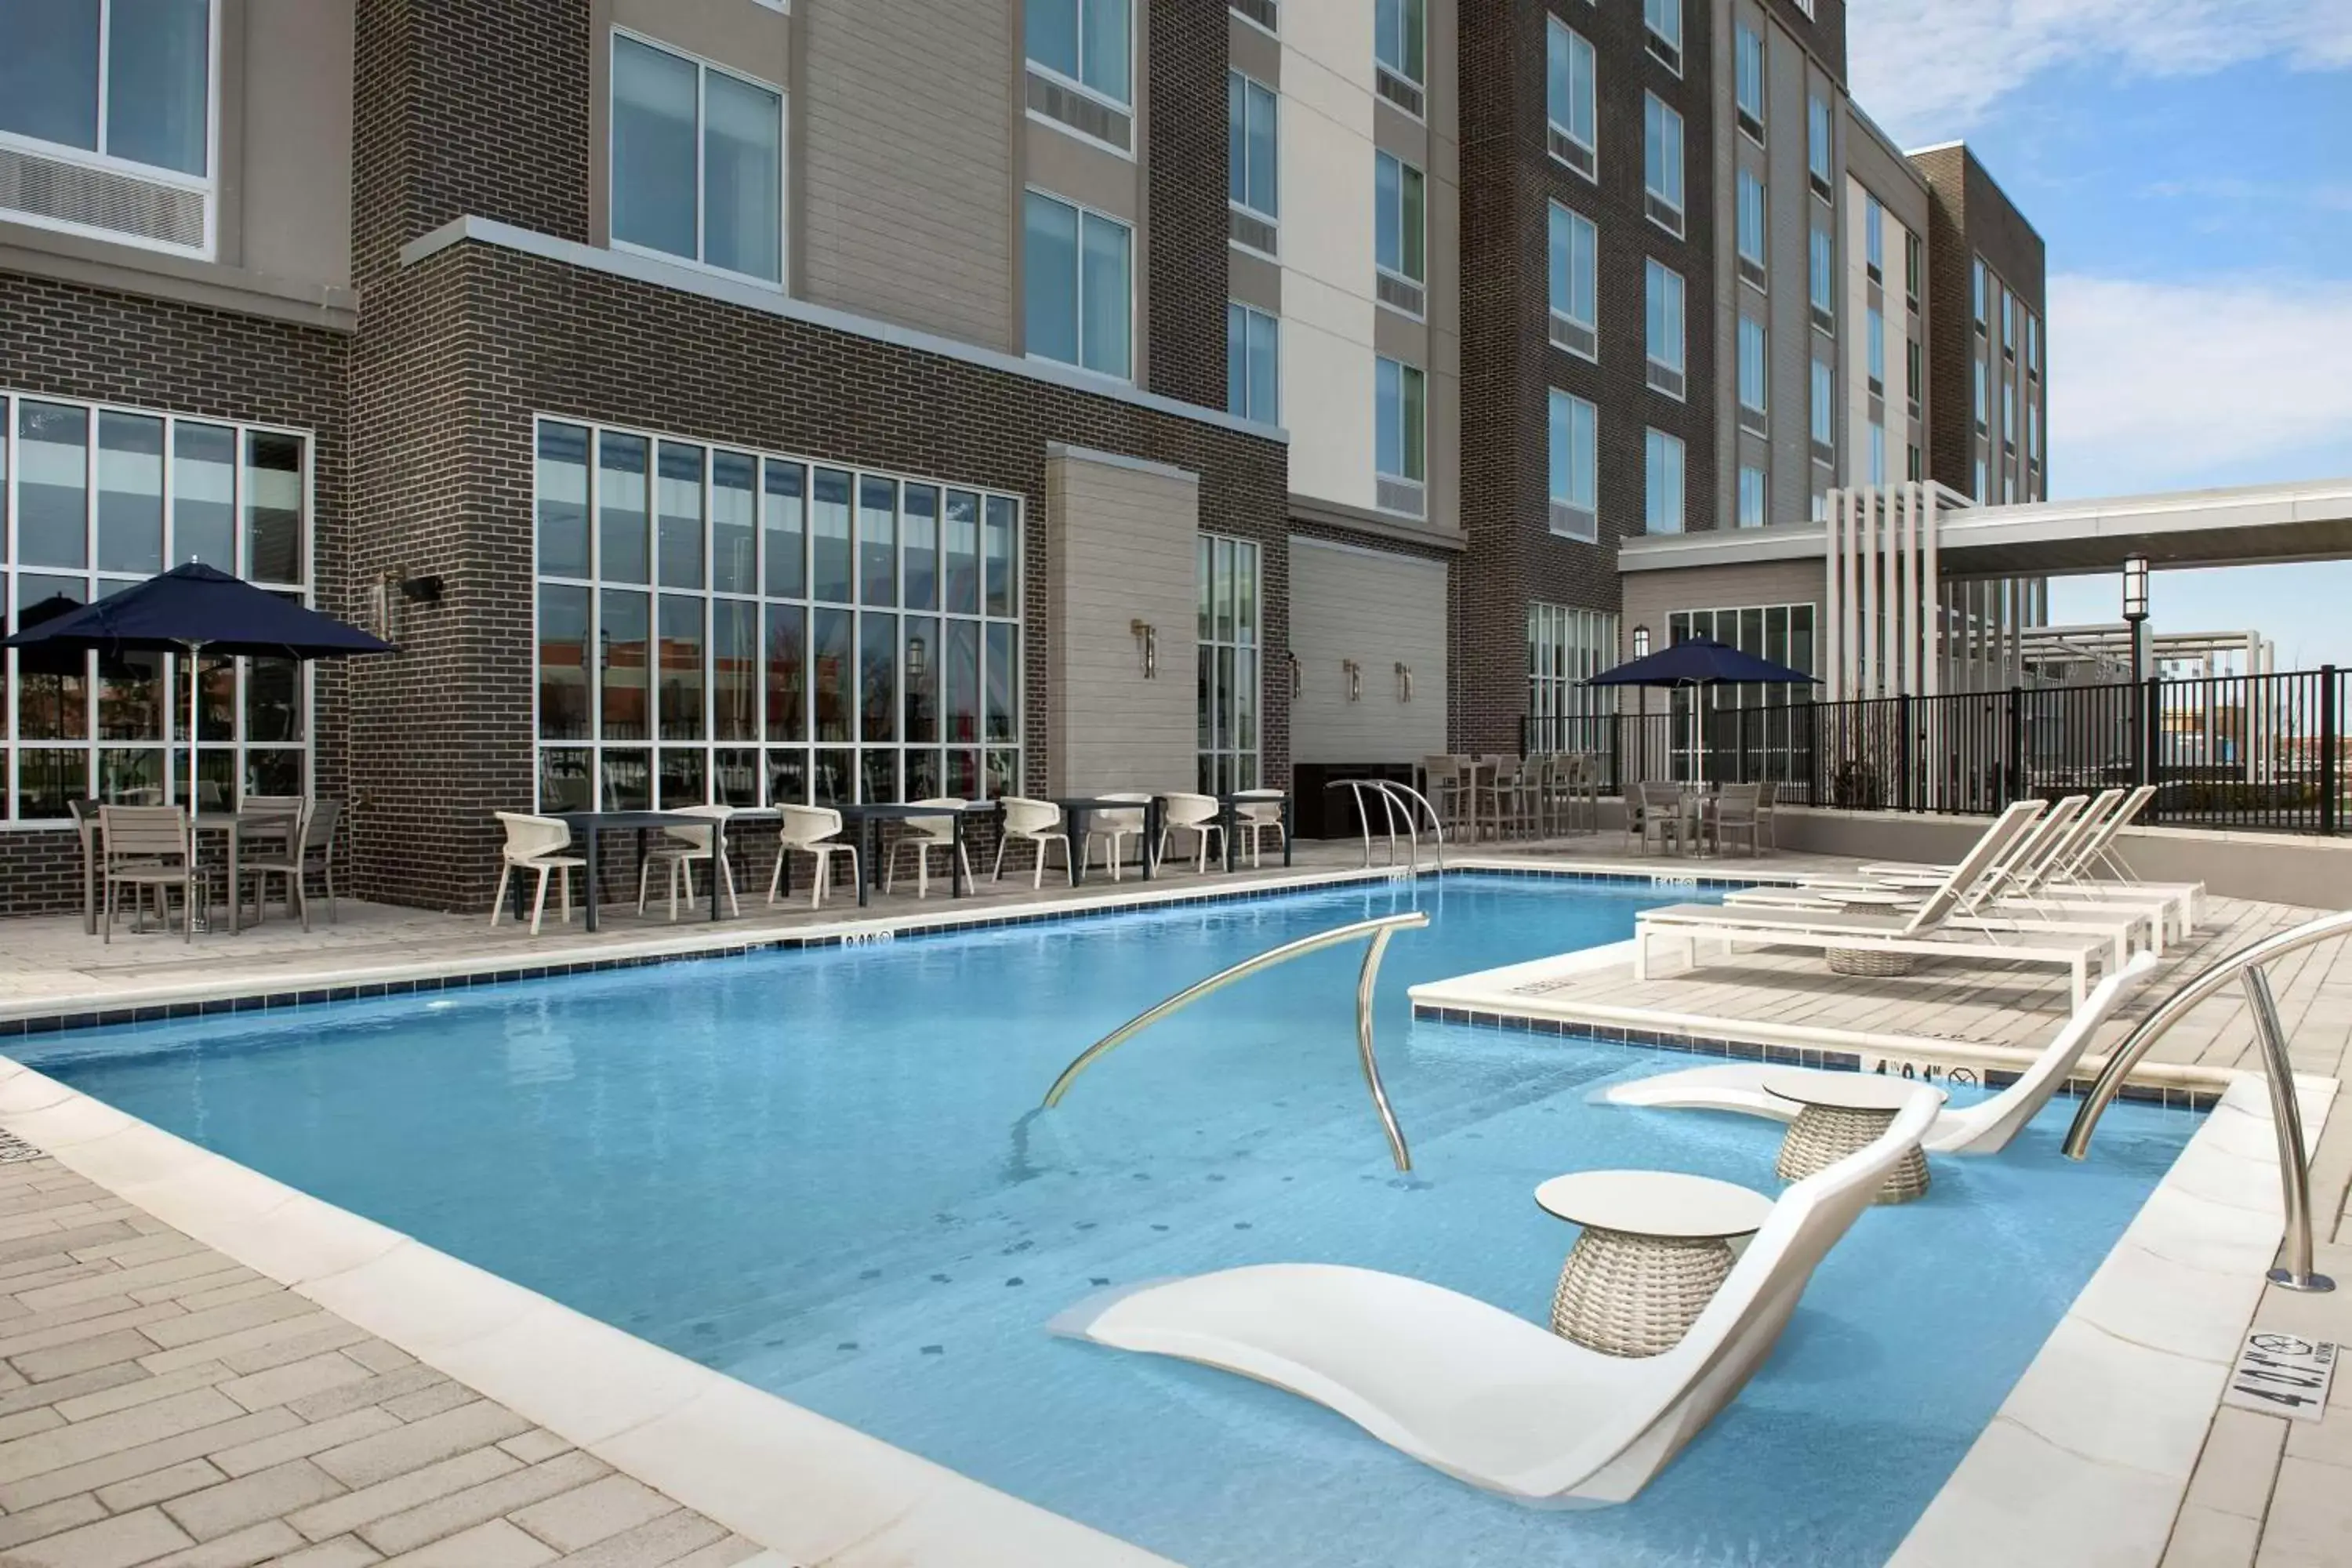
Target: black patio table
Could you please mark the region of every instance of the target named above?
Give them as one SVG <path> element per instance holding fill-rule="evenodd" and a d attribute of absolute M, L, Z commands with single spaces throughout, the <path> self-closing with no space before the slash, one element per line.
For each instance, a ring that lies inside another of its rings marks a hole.
<path fill-rule="evenodd" d="M 659 810 L 562 811 L 546 815 L 567 824 L 583 841 L 586 861 L 586 930 L 593 933 L 598 928 L 599 836 L 604 830 L 635 830 L 639 862 L 645 860 L 646 834 L 658 827 L 709 827 L 712 831 L 712 854 L 710 916 L 714 922 L 721 919 L 721 898 L 725 879 L 719 872 L 719 862 L 726 854 L 726 819 L 722 816 Z M 517 917 L 520 919 L 522 878 L 514 879 Z"/>
<path fill-rule="evenodd" d="M 961 898 L 971 889 L 965 873 L 964 821 L 966 815 L 992 813 L 999 809 L 993 801 L 974 801 L 957 805 L 904 803 L 835 804 L 830 806 L 848 824 L 858 824 L 862 875 L 858 881 L 858 903 L 862 908 L 868 904 L 869 887 L 881 885 L 882 868 L 878 856 L 879 823 L 951 816 L 953 853 L 950 873 L 951 897 Z"/>
<path fill-rule="evenodd" d="M 1225 870 L 1230 874 L 1235 868 L 1235 829 L 1238 819 L 1238 805 L 1244 802 L 1260 804 L 1276 798 L 1262 792 L 1225 792 L 1216 796 L 1220 809 L 1218 820 L 1221 826 Z M 1286 869 L 1292 866 L 1292 850 L 1295 838 L 1295 802 L 1292 795 L 1285 793 L 1279 796 L 1282 816 L 1283 865 Z"/>
<path fill-rule="evenodd" d="M 1164 803 L 1157 795 L 1145 799 L 1093 796 L 1053 797 L 1051 802 L 1061 809 L 1066 821 L 1070 846 L 1076 852 L 1071 859 L 1073 886 L 1083 883 L 1086 858 L 1083 851 L 1087 821 L 1097 812 L 1141 810 L 1144 822 L 1139 857 L 1142 880 L 1152 879 Z"/>

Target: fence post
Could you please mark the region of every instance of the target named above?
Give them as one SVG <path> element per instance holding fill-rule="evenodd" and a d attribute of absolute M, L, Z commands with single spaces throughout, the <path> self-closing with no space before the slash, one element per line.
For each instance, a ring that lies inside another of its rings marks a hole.
<path fill-rule="evenodd" d="M 1898 697 L 1898 768 L 1901 777 L 1900 808 L 1906 813 L 1916 810 L 1914 784 L 1915 756 L 1913 742 L 1912 696 L 1906 692 Z"/>
<path fill-rule="evenodd" d="M 2003 795 L 1999 805 L 2001 810 L 2024 796 L 2026 777 L 2024 752 L 2025 728 L 2022 687 L 2012 686 L 2005 695 L 2008 706 L 2007 738 L 2008 752 L 2007 765 L 2001 770 Z"/>
<path fill-rule="evenodd" d="M 2322 834 L 2334 835 L 2339 831 L 2340 818 L 2338 797 L 2340 777 L 2337 678 L 2336 667 L 2331 664 L 2321 667 L 2320 763 L 2321 800 L 2320 805 L 2320 827 Z"/>

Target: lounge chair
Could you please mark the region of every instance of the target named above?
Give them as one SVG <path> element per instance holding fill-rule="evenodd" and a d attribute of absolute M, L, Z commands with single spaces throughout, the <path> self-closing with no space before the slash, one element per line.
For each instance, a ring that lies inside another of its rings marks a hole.
<path fill-rule="evenodd" d="M 1537 1507 L 1593 1507 L 1631 1500 L 1738 1392 L 1766 1359 L 1816 1268 L 1936 1118 L 1937 1097 L 1923 1085 L 1881 1136 L 1859 1151 L 1789 1187 L 1681 1342 L 1656 1357 L 1622 1358 L 1583 1348 L 1517 1314 L 1424 1281 L 1362 1268 L 1326 1264 L 1264 1264 L 1124 1289 L 1083 1300 L 1054 1321 L 1052 1331 L 1115 1348 L 1175 1356 L 1276 1385 L 1328 1407 L 1406 1455 L 1469 1484 Z"/>
<path fill-rule="evenodd" d="M 2158 964 L 2155 954 L 2142 952 L 2120 971 L 2107 974 L 2083 1005 L 2074 1010 L 2029 1068 L 2010 1087 L 1977 1104 L 1939 1112 L 1920 1142 L 1932 1152 L 1978 1155 L 1998 1153 L 2034 1118 L 2076 1068 L 2099 1028 Z M 1764 1081 L 1800 1070 L 1751 1060 L 1679 1070 L 1612 1085 L 1593 1095 L 1594 1100 L 1626 1106 L 1717 1110 L 1790 1121 L 1801 1109 L 1796 1101 L 1768 1092 Z"/>
<path fill-rule="evenodd" d="M 2080 1007 L 2088 992 L 2090 960 L 2104 952 L 2119 968 L 2114 937 L 2053 928 L 2015 933 L 1953 924 L 1961 898 L 2041 812 L 2040 802 L 2021 801 L 2009 807 L 1941 883 L 1906 914 L 1875 915 L 1824 909 L 1766 909 L 1696 903 L 1668 906 L 1638 913 L 1633 939 L 1635 980 L 1649 978 L 1649 944 L 1660 936 L 1681 939 L 1692 965 L 1697 964 L 1699 940 L 1709 936 L 1726 943 L 1810 948 L 1869 956 L 1936 956 L 1974 961 L 2060 965 L 2070 971 L 2072 1004 Z"/>

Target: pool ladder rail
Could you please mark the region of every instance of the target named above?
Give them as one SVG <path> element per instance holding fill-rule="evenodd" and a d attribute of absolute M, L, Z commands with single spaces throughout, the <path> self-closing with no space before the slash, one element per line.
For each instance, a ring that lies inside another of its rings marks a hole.
<path fill-rule="evenodd" d="M 2197 973 L 2147 1015 L 2114 1049 L 2078 1109 L 2063 1144 L 2067 1157 L 2084 1160 L 2101 1116 L 2121 1088 L 2126 1077 L 2157 1041 L 2193 1008 L 2237 978 L 2244 990 L 2254 1024 L 2271 1100 L 2279 1152 L 2285 1225 L 2285 1264 L 2267 1271 L 2270 1283 L 2290 1290 L 2321 1292 L 2335 1289 L 2333 1279 L 2314 1270 L 2309 1162 L 2295 1091 L 2290 1051 L 2265 967 L 2274 960 L 2323 941 L 2352 935 L 2352 910 L 2324 915 L 2257 941 L 2221 959 Z"/>
<path fill-rule="evenodd" d="M 1125 1023 L 1087 1048 L 1066 1067 L 1045 1096 L 1044 1109 L 1056 1107 L 1076 1078 L 1096 1061 L 1148 1026 L 1236 981 L 1294 958 L 1359 939 L 1370 939 L 1356 987 L 1356 1029 L 1360 1065 L 1387 1138 L 1395 1167 L 1402 1173 L 1412 1169 L 1407 1144 L 1392 1110 L 1379 1071 L 1373 1041 L 1372 998 L 1380 967 L 1388 941 L 1400 929 L 1426 927 L 1429 917 L 1424 911 L 1414 910 L 1353 922 L 1279 945 L 1250 957 L 1185 988 Z"/>
<path fill-rule="evenodd" d="M 1444 870 L 1444 829 L 1437 810 L 1423 794 L 1411 786 L 1393 780 L 1367 776 L 1328 780 L 1327 789 L 1348 787 L 1353 795 L 1363 840 L 1363 866 L 1374 865 L 1370 817 L 1366 806 L 1365 792 L 1371 791 L 1381 802 L 1388 843 L 1388 865 L 1396 865 L 1399 838 L 1399 812 L 1402 813 L 1403 837 L 1412 871 L 1419 871 L 1418 851 L 1424 816 L 1433 839 L 1436 868 Z"/>

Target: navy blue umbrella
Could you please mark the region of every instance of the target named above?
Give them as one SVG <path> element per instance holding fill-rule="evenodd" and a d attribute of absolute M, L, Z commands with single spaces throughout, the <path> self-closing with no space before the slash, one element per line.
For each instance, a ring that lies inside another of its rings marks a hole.
<path fill-rule="evenodd" d="M 307 659 L 395 652 L 393 644 L 200 563 L 191 562 L 107 598 L 39 621 L 0 641 L 0 646 L 34 653 L 97 650 L 102 657 L 125 651 L 174 651 L 187 655 L 189 696 L 190 802 L 195 804 L 198 691 L 194 673 L 194 656 L 207 650 L 216 655 Z"/>
<path fill-rule="evenodd" d="M 1818 678 L 1706 637 L 1694 637 L 1587 679 L 1586 685 L 1678 688 L 1755 683 L 1776 684 L 1816 684 Z M 1695 748 L 1704 773 L 1704 747 Z"/>

